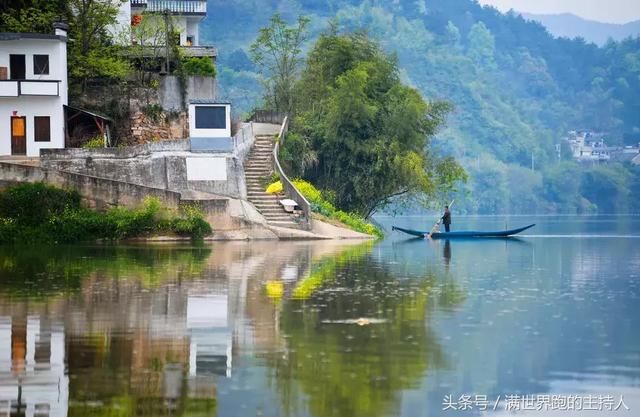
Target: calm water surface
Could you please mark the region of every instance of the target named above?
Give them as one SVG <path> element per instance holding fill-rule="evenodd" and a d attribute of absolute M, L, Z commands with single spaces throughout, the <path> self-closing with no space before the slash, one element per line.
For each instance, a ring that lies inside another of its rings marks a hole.
<path fill-rule="evenodd" d="M 510 415 L 508 398 L 587 398 L 611 401 L 618 411 L 573 412 L 560 409 L 523 415 L 640 415 L 640 217 L 454 217 L 453 229 L 496 229 L 538 223 L 520 239 L 441 241 L 412 240 L 391 232 L 383 242 L 225 243 L 201 246 L 147 246 L 34 248 L 0 248 L 0 416 L 399 416 Z M 386 228 L 393 224 L 429 230 L 432 218 L 380 218 Z"/>

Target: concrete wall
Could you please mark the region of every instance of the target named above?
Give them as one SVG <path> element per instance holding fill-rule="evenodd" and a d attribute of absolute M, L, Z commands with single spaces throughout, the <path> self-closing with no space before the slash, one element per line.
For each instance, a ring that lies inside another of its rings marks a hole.
<path fill-rule="evenodd" d="M 200 192 L 241 199 L 247 199 L 246 185 L 243 162 L 247 155 L 254 138 L 250 124 L 245 124 L 234 138 L 235 153 L 224 153 L 190 152 L 190 144 L 189 140 L 163 141 L 123 148 L 44 150 L 41 155 L 41 165 L 45 168 L 120 181 L 128 182 L 133 184 L 180 192 Z M 189 180 L 190 175 L 187 169 L 187 158 L 207 158 L 224 164 L 224 167 L 212 167 L 212 171 L 223 169 L 226 173 L 226 180 Z"/>
<path fill-rule="evenodd" d="M 154 196 L 160 199 L 167 207 L 178 208 L 180 203 L 180 193 L 128 183 L 84 175 L 47 169 L 38 167 L 21 165 L 4 162 L 0 162 L 0 184 L 44 182 L 53 185 L 64 188 L 77 190 L 91 207 L 102 209 L 112 206 L 121 206 L 134 207 L 139 205 L 147 195 Z"/>
<path fill-rule="evenodd" d="M 160 78 L 160 86 L 158 90 L 159 99 L 159 103 L 165 111 L 179 111 L 183 110 L 183 104 L 180 83 L 177 76 L 165 76 Z M 187 88 L 185 100 L 185 104 L 192 100 L 200 99 L 203 100 L 215 100 L 216 94 L 216 85 L 214 77 L 192 76 L 187 78 Z"/>
<path fill-rule="evenodd" d="M 44 182 L 62 188 L 75 190 L 79 192 L 87 206 L 100 210 L 104 210 L 113 206 L 139 207 L 145 197 L 150 196 L 158 198 L 166 207 L 176 209 L 184 205 L 197 205 L 204 214 L 205 218 L 216 232 L 223 232 L 243 230 L 261 230 L 265 220 L 251 207 L 247 207 L 243 201 L 235 199 L 215 197 L 207 198 L 184 198 L 177 192 L 86 175 L 0 161 L 0 188 L 19 183 L 25 183 Z"/>

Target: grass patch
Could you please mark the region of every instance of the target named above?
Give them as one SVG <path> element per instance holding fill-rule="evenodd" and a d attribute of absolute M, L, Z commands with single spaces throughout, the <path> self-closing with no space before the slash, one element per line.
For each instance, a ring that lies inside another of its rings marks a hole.
<path fill-rule="evenodd" d="M 79 193 L 72 191 L 64 190 L 41 183 L 16 185 L 0 192 L 0 244 L 17 243 L 21 244 L 56 243 L 70 243 L 100 239 L 118 240 L 127 238 L 163 234 L 186 236 L 198 239 L 212 232 L 210 225 L 205 221 L 198 207 L 188 206 L 178 211 L 165 208 L 157 198 L 146 197 L 141 207 L 134 209 L 116 207 L 104 212 L 97 212 L 81 206 Z"/>
<path fill-rule="evenodd" d="M 329 200 L 325 194 L 310 183 L 300 179 L 293 180 L 294 185 L 310 203 L 313 212 L 321 215 L 333 220 L 336 220 L 353 230 L 381 238 L 384 236 L 383 231 L 363 218 L 353 213 L 347 213 L 336 208 Z M 269 187 L 277 187 L 274 182 Z"/>

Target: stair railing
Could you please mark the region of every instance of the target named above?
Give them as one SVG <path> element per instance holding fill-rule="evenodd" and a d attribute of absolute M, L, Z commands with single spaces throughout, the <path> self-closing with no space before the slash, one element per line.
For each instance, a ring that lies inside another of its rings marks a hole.
<path fill-rule="evenodd" d="M 311 207 L 309 203 L 306 199 L 292 183 L 284 172 L 278 158 L 280 144 L 284 144 L 285 137 L 288 130 L 288 125 L 289 121 L 288 116 L 285 116 L 280 129 L 278 137 L 276 140 L 273 152 L 273 162 L 275 171 L 279 176 L 283 187 L 283 191 L 287 198 L 295 201 L 299 205 L 303 212 L 304 216 L 304 222 L 303 226 L 305 230 L 311 230 Z"/>

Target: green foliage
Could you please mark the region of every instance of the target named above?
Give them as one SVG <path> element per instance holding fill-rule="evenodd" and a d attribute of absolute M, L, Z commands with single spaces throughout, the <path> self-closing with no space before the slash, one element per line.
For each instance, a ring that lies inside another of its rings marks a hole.
<path fill-rule="evenodd" d="M 119 54 L 119 48 L 114 45 L 112 37 L 108 29 L 117 22 L 117 17 L 120 0 L 91 1 L 79 0 L 68 0 L 68 7 L 70 11 L 68 18 L 70 29 L 70 36 L 73 41 L 69 43 L 68 52 L 69 76 L 77 80 L 84 90 L 88 79 L 97 78 L 104 78 L 119 82 L 123 81 L 130 71 L 129 62 Z"/>
<path fill-rule="evenodd" d="M 197 207 L 185 206 L 180 214 L 164 208 L 156 198 L 147 197 L 139 209 L 130 209 L 116 207 L 102 213 L 80 207 L 80 197 L 77 192 L 63 190 L 40 183 L 15 185 L 0 193 L 0 243 L 25 243 L 29 244 L 46 243 L 68 243 L 101 239 L 119 239 L 156 234 L 173 234 L 195 238 L 200 238 L 212 232 L 210 225 L 203 219 L 202 213 Z"/>
<path fill-rule="evenodd" d="M 159 121 L 161 116 L 163 112 L 163 109 L 161 105 L 157 104 L 152 104 L 145 106 L 143 109 L 143 113 L 151 119 L 152 121 L 157 122 Z"/>
<path fill-rule="evenodd" d="M 216 68 L 210 57 L 184 57 L 181 61 L 181 70 L 185 75 L 190 76 L 201 76 L 216 77 Z"/>
<path fill-rule="evenodd" d="M 391 1 L 340 0 L 325 2 L 297 0 L 288 3 L 289 19 L 298 13 L 309 15 L 314 23 L 309 25 L 310 38 L 314 39 L 331 24 L 337 30 L 356 31 L 366 29 L 385 51 L 396 53 L 400 78 L 426 97 L 444 98 L 456 107 L 447 116 L 447 127 L 434 136 L 432 146 L 441 153 L 455 157 L 471 175 L 465 189 L 456 198 L 457 211 L 496 213 L 488 210 L 560 211 L 565 212 L 607 210 L 607 195 L 584 195 L 588 188 L 581 185 L 583 173 L 593 167 L 570 164 L 567 173 L 555 156 L 555 147 L 569 129 L 590 129 L 607 131 L 609 144 L 622 144 L 623 137 L 628 137 L 627 145 L 637 144 L 640 128 L 640 38 L 632 38 L 598 47 L 583 40 L 554 38 L 539 24 L 526 21 L 516 13 L 501 14 L 474 1 L 430 0 L 426 3 L 409 0 Z M 259 0 L 226 2 L 219 10 L 221 17 L 215 24 L 203 23 L 203 37 L 226 45 L 229 50 L 245 48 L 256 36 L 265 19 L 250 12 L 258 8 L 268 14 L 276 11 L 281 3 Z M 335 94 L 336 85 L 326 80 L 335 80 L 361 53 L 343 44 L 334 43 L 316 58 L 318 71 L 307 73 L 308 85 L 318 85 L 317 91 L 309 89 L 298 95 L 304 103 L 326 109 L 319 97 Z M 258 74 L 245 67 L 240 70 L 228 65 L 221 77 L 221 89 L 245 111 L 250 110 L 260 98 L 256 92 Z M 294 139 L 280 151 L 289 171 L 301 176 L 299 158 L 306 154 L 304 144 Z M 625 175 L 618 176 L 615 170 L 597 170 L 597 175 L 613 176 L 605 181 L 632 190 L 638 183 L 632 166 L 622 165 Z M 617 207 L 640 208 L 640 192 L 616 192 Z M 578 185 L 571 196 L 552 192 L 552 184 L 565 182 L 567 176 L 577 178 Z M 475 169 L 478 158 L 499 163 L 500 173 Z M 525 179 L 525 187 L 512 189 L 511 172 Z M 295 133 L 311 140 L 309 149 L 315 150 L 315 137 L 296 128 Z M 294 124 L 315 127 L 319 120 L 309 119 Z M 535 158 L 535 173 L 530 170 L 532 153 Z M 314 183 L 326 188 L 317 178 L 309 177 Z M 493 184 L 491 178 L 502 178 L 501 183 Z M 246 30 L 233 30 L 239 22 Z M 348 79 L 353 83 L 355 74 Z"/>
<path fill-rule="evenodd" d="M 295 26 L 290 27 L 279 13 L 275 13 L 271 18 L 268 26 L 261 29 L 257 38 L 250 47 L 251 57 L 258 68 L 258 72 L 262 75 L 265 89 L 265 101 L 270 109 L 287 112 L 293 110 L 294 98 L 294 87 L 299 67 L 302 62 L 302 45 L 306 39 L 309 19 L 303 16 L 299 17 Z"/>
<path fill-rule="evenodd" d="M 119 82 L 124 80 L 130 72 L 129 62 L 120 53 L 120 48 L 115 46 L 109 29 L 117 24 L 116 18 L 121 0 L 101 0 L 97 1 L 75 0 L 55 0 L 51 1 L 39 0 L 27 0 L 0 13 L 0 29 L 4 31 L 50 33 L 53 31 L 53 22 L 59 19 L 65 20 L 69 25 L 68 60 L 69 76 L 84 90 L 88 79 L 101 78 Z M 76 86 L 72 81 L 71 86 Z"/>
<path fill-rule="evenodd" d="M 306 181 L 298 179 L 293 181 L 294 185 L 309 202 L 313 211 L 329 218 L 334 219 L 339 221 L 353 230 L 381 238 L 385 236 L 381 230 L 373 224 L 367 222 L 364 218 L 357 214 L 353 213 L 349 213 L 339 210 L 330 202 L 331 194 L 327 195 L 316 188 L 310 183 Z"/>
<path fill-rule="evenodd" d="M 383 53 L 376 43 L 361 33 L 341 35 L 331 31 L 322 35 L 309 54 L 307 64 L 298 87 L 298 110 L 291 126 L 292 133 L 284 142 L 284 158 L 295 174 L 302 175 L 334 193 L 336 206 L 367 218 L 375 212 L 403 199 L 408 201 L 435 195 L 437 190 L 446 190 L 464 177 L 464 171 L 450 158 L 443 160 L 430 151 L 430 138 L 443 122 L 450 106 L 443 102 L 426 102 L 417 90 L 401 84 L 396 59 Z"/>
<path fill-rule="evenodd" d="M 52 24 L 56 16 L 55 10 L 50 5 L 41 5 L 42 7 L 30 7 L 19 9 L 10 9 L 0 14 L 1 24 L 1 30 L 9 32 L 21 32 L 48 33 L 52 32 L 53 28 Z"/>
<path fill-rule="evenodd" d="M 21 184 L 10 187 L 0 193 L 0 218 L 9 221 L 13 221 L 16 225 L 33 226 L 40 225 L 47 222 L 49 218 L 62 214 L 67 210 L 78 210 L 80 207 L 80 196 L 76 191 L 59 189 L 42 183 L 36 183 L 32 184 Z"/>
<path fill-rule="evenodd" d="M 105 141 L 104 137 L 100 136 L 96 136 L 82 144 L 82 148 L 87 149 L 95 149 L 104 148 L 105 146 Z"/>

